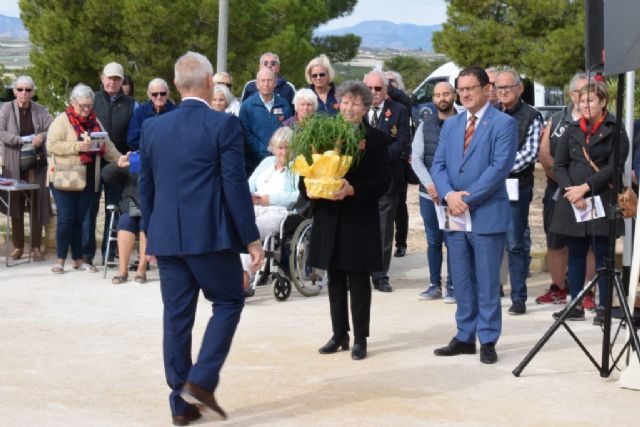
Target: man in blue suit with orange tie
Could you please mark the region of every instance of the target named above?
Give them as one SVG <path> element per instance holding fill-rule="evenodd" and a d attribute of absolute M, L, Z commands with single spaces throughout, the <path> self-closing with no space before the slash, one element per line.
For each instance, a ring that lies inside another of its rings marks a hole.
<path fill-rule="evenodd" d="M 467 112 L 448 119 L 442 128 L 431 174 L 439 197 L 445 200 L 450 214 L 457 216 L 469 211 L 472 231 L 448 231 L 447 240 L 453 267 L 451 273 L 457 304 L 456 318 L 457 333 L 447 346 L 435 350 L 436 356 L 450 356 L 476 353 L 476 335 L 481 344 L 480 359 L 482 363 L 494 363 L 498 360 L 495 345 L 501 333 L 500 266 L 511 215 L 505 181 L 512 169 L 518 144 L 518 130 L 516 121 L 489 104 L 489 78 L 482 67 L 470 67 L 461 71 L 457 80 L 457 92 Z"/>
<path fill-rule="evenodd" d="M 243 308 L 242 269 L 239 253 L 248 251 L 252 259 L 252 268 L 256 270 L 264 257 L 255 220 L 251 197 L 244 172 L 243 138 L 240 120 L 233 116 L 211 110 L 213 67 L 205 56 L 189 51 L 176 62 L 174 82 L 182 97 L 182 104 L 173 112 L 145 121 L 141 132 L 139 194 L 147 238 L 147 254 L 156 257 L 159 268 L 164 309 L 164 327 L 163 348 L 166 380 L 172 390 L 169 399 L 174 425 L 187 425 L 201 416 L 200 410 L 212 410 L 223 418 L 227 417 L 212 395 L 219 382 L 219 372 L 228 352 Z M 191 359 L 191 335 L 200 289 L 206 299 L 213 303 L 214 313 L 207 326 L 196 364 Z"/>

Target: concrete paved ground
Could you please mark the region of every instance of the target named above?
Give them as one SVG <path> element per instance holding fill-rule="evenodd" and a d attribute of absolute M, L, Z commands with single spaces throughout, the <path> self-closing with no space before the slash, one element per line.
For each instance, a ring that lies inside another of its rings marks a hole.
<path fill-rule="evenodd" d="M 455 331 L 454 320 L 455 305 L 415 299 L 426 283 L 426 256 L 414 252 L 402 259 L 393 259 L 391 275 L 394 292 L 388 295 L 374 291 L 369 356 L 365 361 L 352 362 L 349 352 L 321 356 L 316 350 L 331 336 L 326 290 L 316 297 L 303 297 L 294 290 L 288 302 L 275 302 L 270 287 L 261 287 L 247 303 L 216 397 L 229 414 L 228 426 L 565 426 L 638 426 L 640 393 L 617 387 L 618 372 L 603 380 L 565 331 L 559 330 L 518 379 L 510 373 L 551 324 L 551 314 L 559 306 L 537 306 L 533 300 L 548 284 L 546 274 L 535 274 L 530 280 L 529 312 L 520 318 L 506 315 L 509 299 L 504 299 L 504 332 L 498 346 L 499 363 L 489 366 L 480 363 L 477 355 L 436 359 L 432 349 L 447 343 Z M 150 276 L 153 280 L 143 286 L 132 282 L 117 286 L 102 278 L 102 273 L 68 272 L 62 275 L 50 274 L 51 258 L 45 263 L 34 263 L 8 269 L 0 265 L 0 426 L 170 426 L 161 352 L 162 310 L 156 270 Z M 599 359 L 601 328 L 592 326 L 590 314 L 586 322 L 575 322 L 575 330 Z M 211 308 L 201 299 L 194 334 L 196 352 Z M 216 425 L 214 421 L 201 421 L 192 425 Z"/>

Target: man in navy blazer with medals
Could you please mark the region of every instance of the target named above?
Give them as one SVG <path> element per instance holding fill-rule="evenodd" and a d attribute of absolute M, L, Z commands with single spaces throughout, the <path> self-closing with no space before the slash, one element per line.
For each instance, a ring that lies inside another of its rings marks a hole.
<path fill-rule="evenodd" d="M 140 147 L 141 169 L 139 181 L 140 202 L 148 238 L 147 255 L 157 257 L 161 282 L 161 292 L 164 305 L 164 329 L 163 346 L 166 380 L 172 390 L 169 399 L 174 425 L 186 425 L 200 417 L 200 410 L 212 410 L 224 419 L 226 415 L 218 405 L 213 394 L 219 382 L 219 372 L 228 352 L 243 308 L 242 269 L 239 252 L 250 252 L 252 259 L 252 268 L 257 269 L 264 257 L 255 220 L 251 197 L 244 172 L 243 136 L 240 121 L 234 116 L 213 111 L 209 106 L 211 100 L 213 68 L 207 58 L 198 53 L 188 52 L 176 61 L 174 82 L 182 97 L 182 104 L 173 112 L 145 121 L 141 132 Z M 216 308 L 207 326 L 196 364 L 191 361 L 191 331 L 194 323 L 199 290 Z"/>
<path fill-rule="evenodd" d="M 372 93 L 373 97 L 370 110 L 367 115 L 368 121 L 371 126 L 381 131 L 388 136 L 388 150 L 391 172 L 391 183 L 385 195 L 380 198 L 379 205 L 380 224 L 382 237 L 383 270 L 372 273 L 373 284 L 375 288 L 383 292 L 391 292 L 392 288 L 389 283 L 388 271 L 390 266 L 393 243 L 394 222 L 401 192 L 406 185 L 406 176 L 405 165 L 410 152 L 411 138 L 410 131 L 409 114 L 405 106 L 387 98 L 388 80 L 381 71 L 375 70 L 364 76 L 364 83 Z"/>
<path fill-rule="evenodd" d="M 460 72 L 457 82 L 457 91 L 466 112 L 451 118 L 444 122 L 432 167 L 431 174 L 440 199 L 446 201 L 450 214 L 458 216 L 469 210 L 472 231 L 448 231 L 447 240 L 451 258 L 456 260 L 451 272 L 457 306 L 456 315 L 457 333 L 447 346 L 435 350 L 436 356 L 450 356 L 476 353 L 476 336 L 481 344 L 480 361 L 484 363 L 494 363 L 498 360 L 495 345 L 501 333 L 500 266 L 511 218 L 509 201 L 505 181 L 513 166 L 518 143 L 518 128 L 515 120 L 489 104 L 490 83 L 486 72 L 481 67 L 469 67 Z"/>

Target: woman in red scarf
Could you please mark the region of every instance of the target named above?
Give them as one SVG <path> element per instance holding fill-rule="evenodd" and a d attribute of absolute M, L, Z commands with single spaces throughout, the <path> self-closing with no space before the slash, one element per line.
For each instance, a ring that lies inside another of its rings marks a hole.
<path fill-rule="evenodd" d="M 82 222 L 99 187 L 100 162 L 103 156 L 109 162 L 118 161 L 121 155 L 108 137 L 98 144 L 99 148 L 90 140 L 90 133 L 104 131 L 93 110 L 94 94 L 90 87 L 79 83 L 72 91 L 70 98 L 70 105 L 65 112 L 57 116 L 50 127 L 47 142 L 47 149 L 49 158 L 48 179 L 56 203 L 57 213 L 56 246 L 57 260 L 52 269 L 53 273 L 63 273 L 65 260 L 70 246 L 74 268 L 94 272 L 98 270 L 93 265 L 82 258 L 81 248 L 82 236 Z"/>
<path fill-rule="evenodd" d="M 620 175 L 629 147 L 628 137 L 623 129 L 620 133 L 620 170 L 613 171 L 613 145 L 615 122 L 615 117 L 607 111 L 608 93 L 605 85 L 601 83 L 585 85 L 580 91 L 580 105 L 581 119 L 569 126 L 559 141 L 555 152 L 553 172 L 558 183 L 559 191 L 551 225 L 551 232 L 567 236 L 567 244 L 569 252 L 568 267 L 569 290 L 572 298 L 576 297 L 583 287 L 586 279 L 585 274 L 586 256 L 591 246 L 595 255 L 596 269 L 603 267 L 608 248 L 609 225 L 605 217 L 595 218 L 595 214 L 591 209 L 585 210 L 599 196 L 605 211 L 614 195 L 611 187 L 614 174 Z M 584 308 L 579 304 L 569 315 L 568 320 L 585 320 Z M 606 286 L 606 276 L 599 281 L 600 300 L 598 307 L 602 308 Z M 581 217 L 587 220 L 578 222 L 574 208 L 582 211 Z M 619 235 L 624 232 L 621 219 L 618 225 Z M 554 313 L 554 317 L 559 317 L 562 312 Z"/>

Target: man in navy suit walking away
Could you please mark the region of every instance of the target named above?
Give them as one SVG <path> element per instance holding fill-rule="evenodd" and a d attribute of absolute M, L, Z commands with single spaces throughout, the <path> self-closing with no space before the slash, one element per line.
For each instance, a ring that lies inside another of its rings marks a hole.
<path fill-rule="evenodd" d="M 207 58 L 198 53 L 188 52 L 176 61 L 174 83 L 183 98 L 179 108 L 168 114 L 145 121 L 142 128 L 140 142 L 141 169 L 139 183 L 141 208 L 148 239 L 147 255 L 156 257 L 159 268 L 164 309 L 164 327 L 163 348 L 166 380 L 172 390 L 169 399 L 174 425 L 186 425 L 201 417 L 200 410 L 211 410 L 226 419 L 226 414 L 217 403 L 213 394 L 219 382 L 219 372 L 229 351 L 244 303 L 240 252 L 248 252 L 251 256 L 253 270 L 258 269 L 264 257 L 255 220 L 251 197 L 244 172 L 243 138 L 240 120 L 233 116 L 211 110 L 213 67 Z M 192 331 L 200 289 L 214 307 L 214 313 L 207 325 L 198 357 L 194 365 L 191 358 Z"/>
<path fill-rule="evenodd" d="M 447 236 L 448 248 L 452 260 L 456 260 L 451 272 L 457 306 L 456 314 L 457 334 L 446 347 L 435 349 L 436 356 L 452 356 L 460 354 L 476 354 L 476 335 L 481 344 L 480 361 L 484 363 L 494 363 L 498 360 L 495 345 L 501 333 L 500 266 L 511 218 L 509 201 L 505 181 L 513 166 L 518 143 L 518 130 L 516 121 L 489 104 L 490 83 L 486 72 L 481 67 L 470 67 L 461 71 L 458 77 L 456 90 L 466 111 L 445 121 L 440 136 L 431 171 L 439 199 L 446 201 L 450 215 L 459 216 L 468 211 L 471 219 L 471 231 L 450 231 Z"/>

